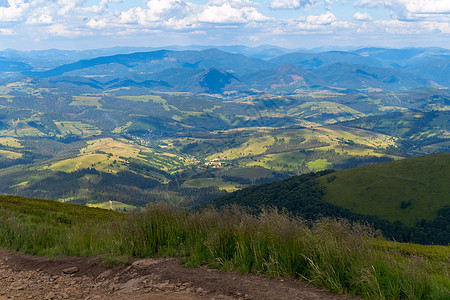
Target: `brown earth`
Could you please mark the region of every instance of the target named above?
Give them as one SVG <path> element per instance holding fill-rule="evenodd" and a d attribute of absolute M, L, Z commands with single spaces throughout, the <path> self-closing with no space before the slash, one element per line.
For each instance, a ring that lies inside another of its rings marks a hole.
<path fill-rule="evenodd" d="M 177 258 L 158 258 L 133 260 L 129 266 L 124 265 L 114 266 L 107 263 L 99 257 L 76 257 L 48 258 L 10 252 L 0 251 L 0 300 L 11 299 L 104 299 L 114 300 L 123 299 L 151 300 L 155 299 L 168 300 L 223 299 L 358 299 L 358 297 L 332 294 L 312 286 L 305 282 L 291 278 L 278 278 L 272 279 L 249 275 L 242 275 L 235 273 L 223 273 L 206 267 L 194 268 L 184 268 Z"/>

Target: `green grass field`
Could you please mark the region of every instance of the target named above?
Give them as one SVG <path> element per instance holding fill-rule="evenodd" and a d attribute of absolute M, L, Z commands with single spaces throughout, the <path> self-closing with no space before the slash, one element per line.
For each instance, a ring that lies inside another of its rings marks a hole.
<path fill-rule="evenodd" d="M 102 107 L 98 101 L 102 98 L 101 97 L 91 96 L 73 96 L 73 100 L 70 104 L 70 105 L 75 106 L 95 106 L 98 108 Z"/>
<path fill-rule="evenodd" d="M 187 188 L 198 188 L 215 187 L 231 192 L 239 189 L 239 185 L 236 184 L 231 182 L 225 181 L 223 179 L 219 178 L 199 178 L 195 179 L 191 179 L 186 181 L 182 184 L 182 187 Z"/>
<path fill-rule="evenodd" d="M 46 134 L 35 128 L 31 126 L 29 126 L 25 120 L 17 120 L 8 125 L 10 126 L 4 130 L 0 130 L 0 136 L 8 138 L 9 137 L 17 138 L 24 137 L 42 137 L 46 135 Z"/>
<path fill-rule="evenodd" d="M 406 225 L 413 226 L 417 220 L 423 219 L 432 220 L 437 216 L 437 211 L 446 205 L 450 205 L 450 153 L 440 153 L 397 161 L 361 167 L 356 169 L 343 170 L 326 176 L 320 181 L 326 186 L 326 193 L 324 200 L 338 205 L 357 213 L 377 215 L 384 219 L 391 221 L 400 221 Z M 327 180 L 335 175 L 336 179 L 330 182 Z"/>
<path fill-rule="evenodd" d="M 0 145 L 1 145 L 14 148 L 23 148 L 23 146 L 18 139 L 17 139 L 10 137 L 0 137 Z"/>
<path fill-rule="evenodd" d="M 222 172 L 222 174 L 227 176 L 238 177 L 248 179 L 257 179 L 262 178 L 268 176 L 271 172 L 270 170 L 262 167 L 248 167 L 244 168 L 236 168 L 228 170 Z"/>
<path fill-rule="evenodd" d="M 0 245 L 9 249 L 39 255 L 59 256 L 64 255 L 93 255 L 106 252 L 106 240 L 110 239 L 107 243 L 112 243 L 114 222 L 121 222 L 125 219 L 125 215 L 97 208 L 92 208 L 76 205 L 64 204 L 56 201 L 33 199 L 11 196 L 0 196 Z"/>
<path fill-rule="evenodd" d="M 83 169 L 90 168 L 94 168 L 99 171 L 109 172 L 116 173 L 121 170 L 125 170 L 127 169 L 124 163 L 125 161 L 116 157 L 110 157 L 106 154 L 95 154 L 93 153 L 68 159 L 58 161 L 53 163 L 49 166 L 44 166 L 43 169 L 47 169 L 48 168 L 54 171 L 71 172 Z"/>
<path fill-rule="evenodd" d="M 154 150 L 123 139 L 103 138 L 87 141 L 87 146 L 80 149 L 78 156 L 56 161 L 49 164 L 44 164 L 43 169 L 49 168 L 55 171 L 72 172 L 82 169 L 89 168 L 94 168 L 100 171 L 111 172 L 115 173 L 119 171 L 128 169 L 127 164 L 129 159 L 136 159 L 163 170 L 168 170 L 171 168 L 183 165 L 184 159 L 171 153 L 163 152 L 157 152 Z"/>
<path fill-rule="evenodd" d="M 326 126 L 309 129 L 285 129 L 273 130 L 261 129 L 254 133 L 259 137 L 252 137 L 238 146 L 228 148 L 208 157 L 209 159 L 220 157 L 231 160 L 248 156 L 263 155 L 269 147 L 278 144 L 289 144 L 292 139 L 304 139 L 304 142 L 298 144 L 298 148 L 304 150 L 322 150 L 324 151 L 332 149 L 338 152 L 346 152 L 351 155 L 359 156 L 364 155 L 373 155 L 378 156 L 381 154 L 374 150 L 381 150 L 396 145 L 397 139 L 390 136 L 361 129 L 347 127 L 334 125 Z M 290 152 L 294 149 L 287 150 L 283 152 Z M 323 144 L 318 146 L 316 141 Z"/>
<path fill-rule="evenodd" d="M 245 162 L 244 160 L 244 164 L 249 167 L 258 167 L 258 166 L 269 169 L 279 171 L 294 171 L 297 166 L 301 165 L 304 160 L 306 156 L 305 153 L 297 151 L 293 151 L 289 152 L 282 153 L 265 155 L 260 157 L 256 160 Z"/>
<path fill-rule="evenodd" d="M 110 210 L 112 206 L 112 210 L 117 211 L 125 211 L 129 212 L 137 208 L 136 206 L 131 205 L 127 204 L 117 201 L 112 201 L 112 203 L 106 202 L 91 204 L 86 204 L 86 206 L 91 207 L 99 208 L 109 210 Z"/>
<path fill-rule="evenodd" d="M 167 111 L 171 111 L 169 110 L 174 109 L 179 110 L 174 107 L 170 105 L 169 106 L 167 102 L 165 99 L 158 95 L 143 95 L 141 96 L 121 96 L 117 97 L 117 98 L 130 101 L 139 102 L 147 102 L 151 101 L 156 104 L 160 104 Z"/>
<path fill-rule="evenodd" d="M 60 136 L 71 135 L 77 135 L 90 136 L 99 135 L 103 132 L 102 131 L 96 127 L 91 125 L 79 122 L 60 121 L 56 121 L 54 122 L 60 132 Z"/>
<path fill-rule="evenodd" d="M 299 118 L 306 119 L 315 117 L 319 117 L 323 114 L 329 115 L 334 114 L 337 116 L 334 118 L 330 118 L 325 121 L 326 125 L 327 124 L 348 120 L 365 116 L 365 114 L 355 110 L 345 105 L 333 102 L 327 101 L 321 101 L 317 102 L 308 102 L 297 107 L 291 109 L 286 113 L 289 115 L 295 116 Z"/>
<path fill-rule="evenodd" d="M 4 157 L 10 159 L 17 159 L 22 157 L 24 155 L 21 153 L 19 153 L 7 150 L 0 150 L 0 157 Z"/>
<path fill-rule="evenodd" d="M 332 163 L 328 162 L 326 159 L 318 159 L 307 163 L 307 166 L 312 170 L 318 171 L 322 170 L 331 169 L 332 167 Z"/>

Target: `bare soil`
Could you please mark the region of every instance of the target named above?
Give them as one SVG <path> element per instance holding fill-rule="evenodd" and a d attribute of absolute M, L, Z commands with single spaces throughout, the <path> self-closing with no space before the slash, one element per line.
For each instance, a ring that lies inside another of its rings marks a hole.
<path fill-rule="evenodd" d="M 126 299 L 150 300 L 157 299 L 165 300 L 224 299 L 358 299 L 358 297 L 333 294 L 315 287 L 305 282 L 291 278 L 278 278 L 272 279 L 250 275 L 243 275 L 235 273 L 221 273 L 216 270 L 205 267 L 195 268 L 186 268 L 181 265 L 178 258 L 157 258 L 134 260 L 130 261 L 130 265 L 121 265 L 115 266 L 107 263 L 99 257 L 76 257 L 48 258 L 4 251 L 0 251 L 0 299 L 107 299 L 111 300 Z"/>

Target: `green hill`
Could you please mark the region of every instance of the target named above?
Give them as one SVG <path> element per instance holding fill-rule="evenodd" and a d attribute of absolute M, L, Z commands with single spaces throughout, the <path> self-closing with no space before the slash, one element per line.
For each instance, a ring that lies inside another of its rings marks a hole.
<path fill-rule="evenodd" d="M 50 200 L 33 199 L 14 196 L 0 196 L 0 247 L 38 255 L 62 256 L 69 255 L 94 255 L 104 253 L 107 248 L 106 243 L 113 241 L 114 229 L 113 224 L 117 224 L 125 220 L 125 214 L 101 209 L 77 205 L 65 204 Z"/>
<path fill-rule="evenodd" d="M 323 177 L 319 181 L 327 188 L 323 200 L 348 209 L 353 212 L 364 214 L 373 214 L 392 222 L 399 221 L 408 226 L 414 226 L 418 219 L 434 220 L 437 216 L 439 210 L 450 203 L 450 153 L 439 153 L 402 160 L 365 166 L 354 169 L 343 170 Z"/>
<path fill-rule="evenodd" d="M 272 206 L 287 210 L 306 219 L 316 219 L 321 217 L 344 218 L 349 220 L 371 224 L 375 229 L 379 229 L 386 237 L 401 241 L 406 241 L 420 243 L 429 243 L 450 244 L 449 230 L 450 190 L 448 186 L 449 179 L 450 154 L 434 154 L 431 155 L 372 165 L 335 172 L 331 170 L 297 176 L 278 182 L 256 186 L 229 194 L 213 201 L 212 205 L 219 207 L 234 204 L 246 206 L 258 211 L 261 206 Z"/>

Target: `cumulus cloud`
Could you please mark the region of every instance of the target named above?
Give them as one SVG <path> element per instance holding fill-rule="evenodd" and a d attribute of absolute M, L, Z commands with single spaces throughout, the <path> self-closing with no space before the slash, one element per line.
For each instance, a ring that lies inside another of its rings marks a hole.
<path fill-rule="evenodd" d="M 231 6 L 236 8 L 249 7 L 255 7 L 255 8 L 259 7 L 259 4 L 255 2 L 253 2 L 249 0 L 211 0 L 206 4 L 213 6 L 222 6 L 222 5 L 227 3 Z"/>
<path fill-rule="evenodd" d="M 307 5 L 311 5 L 316 0 L 273 0 L 269 2 L 269 7 L 274 10 L 281 10 L 298 9 Z"/>
<path fill-rule="evenodd" d="M 362 25 L 357 28 L 357 32 L 361 33 L 370 34 L 382 35 L 383 34 L 390 36 L 394 35 L 399 36 L 399 35 L 412 36 L 416 37 L 420 35 L 428 36 L 432 33 L 437 33 L 450 34 L 450 24 L 447 22 L 430 21 L 418 22 L 414 22 L 399 20 L 376 20 L 371 22 L 369 26 Z"/>
<path fill-rule="evenodd" d="M 371 20 L 373 19 L 369 13 L 363 12 L 358 12 L 353 15 L 353 18 L 358 21 L 366 21 Z"/>
<path fill-rule="evenodd" d="M 339 27 L 344 28 L 347 26 L 347 22 L 338 21 L 333 13 L 329 12 L 319 15 L 311 15 L 305 18 L 303 17 L 299 19 L 295 25 L 296 29 L 305 30 L 311 32 L 322 32 L 331 33 L 334 29 Z"/>
<path fill-rule="evenodd" d="M 43 41 L 52 36 L 73 37 L 96 35 L 101 41 L 101 36 L 134 36 L 154 34 L 166 34 L 183 35 L 182 39 L 194 40 L 196 35 L 209 39 L 213 34 L 218 36 L 218 32 L 227 32 L 226 40 L 232 40 L 234 34 L 246 33 L 246 41 L 252 41 L 271 42 L 260 37 L 276 36 L 286 34 L 326 34 L 352 37 L 364 34 L 402 34 L 409 35 L 425 33 L 442 34 L 450 34 L 450 0 L 357 0 L 355 6 L 364 8 L 354 14 L 352 21 L 340 10 L 345 20 L 339 20 L 335 15 L 336 2 L 345 5 L 353 5 L 347 0 L 268 0 L 267 4 L 271 10 L 303 9 L 300 15 L 307 15 L 297 19 L 280 16 L 279 12 L 270 11 L 265 14 L 261 8 L 262 3 L 254 0 L 205 0 L 201 3 L 191 0 L 139 0 L 127 1 L 127 7 L 112 5 L 116 2 L 126 2 L 122 0 L 0 0 L 0 36 L 9 35 L 20 36 L 28 40 L 39 39 Z M 376 7 L 384 7 L 390 10 L 393 16 L 392 20 L 376 20 L 369 9 Z M 270 14 L 278 16 L 271 19 Z M 188 37 L 185 32 L 191 33 Z"/>
<path fill-rule="evenodd" d="M 385 7 L 391 10 L 391 15 L 395 18 L 401 18 L 408 19 L 417 18 L 422 17 L 419 15 L 445 15 L 450 14 L 450 0 L 359 0 L 356 4 L 356 6 L 366 7 L 370 8 L 379 7 Z"/>
<path fill-rule="evenodd" d="M 152 0 L 147 2 L 147 8 L 136 7 L 132 8 L 127 11 L 121 13 L 119 19 L 119 23 L 129 23 L 131 24 L 136 23 L 142 25 L 150 25 L 151 23 L 170 19 L 183 19 L 189 14 L 189 10 L 191 3 L 178 0 Z"/>
<path fill-rule="evenodd" d="M 91 19 L 86 23 L 86 27 L 87 26 L 94 29 L 102 29 L 108 27 L 108 23 L 106 19 L 95 20 L 94 18 L 92 19 Z"/>
<path fill-rule="evenodd" d="M 147 8 L 136 7 L 121 13 L 117 22 L 124 24 L 137 24 L 143 26 L 158 27 L 158 26 L 178 28 L 188 27 L 193 28 L 201 26 L 201 23 L 222 24 L 230 24 L 254 22 L 259 22 L 269 20 L 269 18 L 258 12 L 258 4 L 248 0 L 214 0 L 209 2 L 205 5 L 200 5 L 185 1 L 179 0 L 152 0 L 147 3 Z"/>
<path fill-rule="evenodd" d="M 38 16 L 33 16 L 29 17 L 26 21 L 26 24 L 35 25 L 47 25 L 55 23 L 53 17 L 45 14 L 43 14 Z"/>
<path fill-rule="evenodd" d="M 82 33 L 81 31 L 72 29 L 68 27 L 63 24 L 55 24 L 48 27 L 48 31 L 53 34 L 59 36 L 70 37 L 74 37 L 82 35 Z"/>
<path fill-rule="evenodd" d="M 30 4 L 23 0 L 8 0 L 8 5 L 6 6 L 1 6 L 0 9 L 0 21 L 7 22 L 18 21 L 22 20 L 29 9 L 30 8 Z"/>
<path fill-rule="evenodd" d="M 306 18 L 306 23 L 312 25 L 328 25 L 336 21 L 336 18 L 334 14 L 328 11 L 327 13 L 316 16 L 311 15 Z"/>
<path fill-rule="evenodd" d="M 219 5 L 207 5 L 199 14 L 196 18 L 199 22 L 212 23 L 240 23 L 265 21 L 269 19 L 257 11 L 257 9 L 253 6 L 243 6 L 239 7 L 241 3 L 238 3 L 238 7 L 233 7 L 231 3 L 223 1 L 223 3 Z"/>

